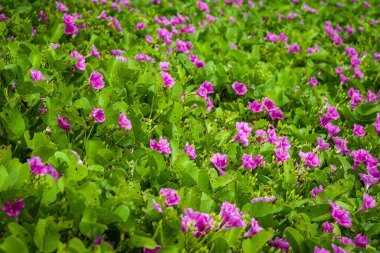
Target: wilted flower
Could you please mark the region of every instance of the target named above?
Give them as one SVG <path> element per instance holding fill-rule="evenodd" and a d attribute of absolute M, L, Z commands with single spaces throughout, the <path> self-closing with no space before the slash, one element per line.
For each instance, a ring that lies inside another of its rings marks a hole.
<path fill-rule="evenodd" d="M 275 248 L 279 249 L 284 252 L 288 252 L 290 248 L 290 244 L 288 242 L 285 238 L 276 237 L 274 241 L 272 240 L 270 240 L 270 245 Z"/>
<path fill-rule="evenodd" d="M 129 120 L 125 114 L 121 113 L 120 114 L 118 124 L 119 128 L 123 128 L 128 131 L 132 129 L 132 125 L 130 120 Z"/>
<path fill-rule="evenodd" d="M 253 218 L 251 218 L 251 226 L 248 231 L 244 234 L 244 236 L 249 238 L 255 235 L 260 231 L 264 229 L 259 225 L 258 221 Z"/>

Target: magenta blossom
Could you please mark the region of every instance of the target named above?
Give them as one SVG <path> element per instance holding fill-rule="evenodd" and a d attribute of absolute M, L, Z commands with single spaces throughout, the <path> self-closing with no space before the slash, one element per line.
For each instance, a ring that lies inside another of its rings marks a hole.
<path fill-rule="evenodd" d="M 250 169 L 254 169 L 259 165 L 265 165 L 265 161 L 262 161 L 263 157 L 262 155 L 257 155 L 257 157 L 255 157 L 251 154 L 252 155 L 243 154 L 242 159 L 244 168 Z"/>
<path fill-rule="evenodd" d="M 82 54 L 81 54 L 76 51 L 75 51 L 70 54 L 70 55 L 72 58 L 76 58 L 77 60 L 76 66 L 78 70 L 84 71 L 86 68 L 85 58 L 84 58 Z"/>
<path fill-rule="evenodd" d="M 165 201 L 165 205 L 168 206 L 173 206 L 178 205 L 179 201 L 180 203 L 180 198 L 174 189 L 168 188 L 161 188 L 160 191 L 160 196 L 162 196 L 166 199 Z"/>
<path fill-rule="evenodd" d="M 186 144 L 186 145 L 184 149 L 184 152 L 187 153 L 189 158 L 194 159 L 198 156 L 197 155 L 195 152 L 195 148 L 191 146 L 187 143 Z"/>
<path fill-rule="evenodd" d="M 330 251 L 323 248 L 319 248 L 316 246 L 315 245 L 314 252 L 315 253 L 330 253 Z"/>
<path fill-rule="evenodd" d="M 94 71 L 93 71 L 90 76 L 89 80 L 92 87 L 97 90 L 102 89 L 104 87 L 105 83 L 103 79 L 104 78 L 102 74 L 98 72 Z"/>
<path fill-rule="evenodd" d="M 207 4 L 207 3 L 201 1 L 197 1 L 197 5 L 199 9 L 200 10 L 208 13 L 209 11 L 210 13 L 210 10 Z"/>
<path fill-rule="evenodd" d="M 311 195 L 314 197 L 316 197 L 319 193 L 323 191 L 324 189 L 322 185 L 318 186 L 320 187 L 314 187 L 311 192 Z"/>
<path fill-rule="evenodd" d="M 189 208 L 188 208 L 184 210 L 184 211 L 186 215 L 185 216 L 181 215 L 181 230 L 184 234 L 185 233 L 190 230 L 191 232 L 192 230 L 196 238 L 206 235 L 213 227 L 213 225 L 214 219 L 210 218 L 209 214 L 202 213 L 193 211 L 193 209 Z"/>
<path fill-rule="evenodd" d="M 100 59 L 100 55 L 99 52 L 95 46 L 96 45 L 92 45 L 90 54 L 87 56 L 91 57 L 93 56 L 99 59 Z"/>
<path fill-rule="evenodd" d="M 249 142 L 248 138 L 252 130 L 248 123 L 242 122 L 236 122 L 236 127 L 238 134 L 234 137 L 234 141 L 242 142 L 243 144 L 243 146 L 247 146 L 249 143 Z"/>
<path fill-rule="evenodd" d="M 272 109 L 271 109 L 269 113 L 269 117 L 270 116 L 272 120 L 284 119 L 283 113 L 281 109 L 277 107 L 276 107 Z"/>
<path fill-rule="evenodd" d="M 32 157 L 29 159 L 27 159 L 27 163 L 28 162 L 30 166 L 31 172 L 33 175 L 40 174 L 45 174 L 47 173 L 47 169 L 45 165 L 42 162 L 41 158 L 37 156 L 36 157 Z"/>
<path fill-rule="evenodd" d="M 378 135 L 380 135 L 380 113 L 377 113 L 377 115 L 376 119 L 374 123 L 374 127 L 377 134 Z"/>
<path fill-rule="evenodd" d="M 60 128 L 68 132 L 69 131 L 71 130 L 72 126 L 68 123 L 67 119 L 62 117 L 59 115 L 57 116 L 58 122 L 58 126 L 59 124 Z"/>
<path fill-rule="evenodd" d="M 329 143 L 326 142 L 322 139 L 318 137 L 317 138 L 317 142 L 318 144 L 316 148 L 318 150 L 328 150 L 329 148 Z"/>
<path fill-rule="evenodd" d="M 130 120 L 129 120 L 125 114 L 121 113 L 120 114 L 118 124 L 119 128 L 123 128 L 128 131 L 130 131 L 132 129 L 132 125 Z"/>
<path fill-rule="evenodd" d="M 149 249 L 144 247 L 143 249 L 143 253 L 154 253 L 158 252 L 161 248 L 161 247 L 162 246 L 158 245 L 153 249 Z"/>
<path fill-rule="evenodd" d="M 263 105 L 261 104 L 256 100 L 253 101 L 255 102 L 248 102 L 249 109 L 254 113 L 258 113 L 262 111 Z"/>
<path fill-rule="evenodd" d="M 158 143 L 156 140 L 154 140 L 150 139 L 150 148 L 153 150 L 155 150 L 163 154 L 171 154 L 172 152 L 170 148 L 170 144 L 167 139 L 162 138 L 162 136 L 160 136 L 160 139 Z"/>
<path fill-rule="evenodd" d="M 301 49 L 299 45 L 296 43 L 292 45 L 288 45 L 287 43 L 286 47 L 288 51 L 288 53 L 293 53 L 298 52 L 296 53 L 301 53 Z"/>
<path fill-rule="evenodd" d="M 367 209 L 376 207 L 376 203 L 375 199 L 371 196 L 365 193 L 363 195 L 363 205 L 360 210 L 362 211 L 367 210 Z"/>
<path fill-rule="evenodd" d="M 68 8 L 61 2 L 56 1 L 55 3 L 59 11 L 66 12 L 68 11 Z"/>
<path fill-rule="evenodd" d="M 146 27 L 146 23 L 144 22 L 139 22 L 141 23 L 137 23 L 136 28 L 137 30 L 141 30 Z"/>
<path fill-rule="evenodd" d="M 330 223 L 326 221 L 326 223 L 325 221 L 322 225 L 322 231 L 326 233 L 332 233 L 334 228 L 334 226 L 330 224 Z"/>
<path fill-rule="evenodd" d="M 162 70 L 162 71 L 167 72 L 169 71 L 169 67 L 170 63 L 168 62 L 160 62 L 159 65 Z"/>
<path fill-rule="evenodd" d="M 232 85 L 232 88 L 235 90 L 236 94 L 241 95 L 243 95 L 247 93 L 247 88 L 245 84 L 244 83 L 240 83 L 235 81 Z"/>
<path fill-rule="evenodd" d="M 249 238 L 257 234 L 258 234 L 259 230 L 260 231 L 264 229 L 259 225 L 258 221 L 253 218 L 251 218 L 251 226 L 249 230 L 244 234 L 244 236 Z"/>
<path fill-rule="evenodd" d="M 97 109 L 99 108 L 93 108 L 92 111 L 92 120 L 94 120 L 99 123 L 103 123 L 105 120 L 104 110 L 101 108 Z"/>
<path fill-rule="evenodd" d="M 223 176 L 226 172 L 222 170 L 227 167 L 227 156 L 226 154 L 216 153 L 210 160 L 214 165 L 218 171 L 220 176 Z"/>
<path fill-rule="evenodd" d="M 319 167 L 320 166 L 320 162 L 317 154 L 312 152 L 306 152 L 308 153 L 300 152 L 299 151 L 299 156 L 303 159 L 305 160 L 305 166 Z"/>
<path fill-rule="evenodd" d="M 275 248 L 279 249 L 284 252 L 288 252 L 290 248 L 290 244 L 288 242 L 285 238 L 275 237 L 277 238 L 273 241 L 274 240 L 270 240 L 270 245 Z"/>
<path fill-rule="evenodd" d="M 332 248 L 334 253 L 351 253 L 347 251 L 346 251 L 342 248 L 334 244 L 332 244 Z"/>
<path fill-rule="evenodd" d="M 157 202 L 153 199 L 152 198 L 153 207 L 157 212 L 162 213 L 163 212 L 162 207 L 160 204 L 156 203 Z"/>
<path fill-rule="evenodd" d="M 311 86 L 317 86 L 318 85 L 318 81 L 317 80 L 314 76 L 312 76 L 308 84 Z"/>
<path fill-rule="evenodd" d="M 171 88 L 175 83 L 174 79 L 173 78 L 169 73 L 163 72 L 161 73 L 161 77 L 164 83 L 164 87 L 168 87 Z"/>
<path fill-rule="evenodd" d="M 354 245 L 357 247 L 365 248 L 370 244 L 368 240 L 368 237 L 365 236 L 360 233 L 358 234 L 357 235 L 354 240 Z"/>
<path fill-rule="evenodd" d="M 330 213 L 336 222 L 340 225 L 344 227 L 348 228 L 352 226 L 352 221 L 350 217 L 349 216 L 349 212 L 343 209 L 332 201 L 330 200 L 329 199 L 329 204 L 330 204 L 332 208 L 330 212 Z"/>
<path fill-rule="evenodd" d="M 228 202 L 223 202 L 221 208 L 221 210 L 219 214 L 222 218 L 222 222 L 223 226 L 222 229 L 228 230 L 235 227 L 245 227 L 248 225 L 243 221 L 242 217 L 242 213 L 240 212 L 239 211 L 237 207 L 232 204 Z"/>
<path fill-rule="evenodd" d="M 271 202 L 275 201 L 276 197 L 274 196 L 270 196 L 272 197 L 259 197 L 251 199 L 250 203 L 251 202 L 252 203 L 256 203 L 261 201 L 265 202 L 269 203 L 267 202 Z"/>
<path fill-rule="evenodd" d="M 2 209 L 7 215 L 11 217 L 15 217 L 19 215 L 22 209 L 24 209 L 25 206 L 24 201 L 16 199 L 12 200 L 14 201 L 10 201 L 6 202 Z"/>
<path fill-rule="evenodd" d="M 30 72 L 31 77 L 33 81 L 46 80 L 46 77 L 40 72 L 42 71 L 36 70 L 31 69 Z"/>

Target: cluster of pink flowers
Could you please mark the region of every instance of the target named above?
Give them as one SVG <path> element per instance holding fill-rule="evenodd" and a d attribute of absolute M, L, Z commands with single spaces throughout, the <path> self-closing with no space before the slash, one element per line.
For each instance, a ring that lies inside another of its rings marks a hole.
<path fill-rule="evenodd" d="M 41 71 L 37 70 L 35 70 L 31 69 L 30 71 L 30 75 L 33 81 L 46 80 L 46 77 L 43 75 Z"/>
<path fill-rule="evenodd" d="M 280 35 L 274 34 L 270 33 L 272 32 L 267 31 L 266 35 L 265 40 L 275 43 L 278 41 L 285 42 L 289 41 L 288 40 L 288 38 L 284 33 L 278 34 Z"/>
<path fill-rule="evenodd" d="M 150 139 L 150 148 L 153 150 L 155 150 L 163 154 L 171 154 L 172 152 L 171 147 L 170 149 L 170 144 L 167 139 L 164 139 L 161 135 L 160 138 L 158 142 L 155 140 Z"/>
<path fill-rule="evenodd" d="M 326 129 L 328 132 L 328 138 L 330 138 L 341 131 L 339 127 L 332 124 L 332 120 L 337 120 L 341 117 L 340 116 L 336 107 L 331 106 L 327 104 L 326 106 L 327 112 L 327 113 L 323 115 L 320 119 L 320 123 L 322 127 Z"/>
<path fill-rule="evenodd" d="M 187 142 L 184 149 L 185 154 L 186 153 L 187 153 L 189 158 L 193 159 L 197 158 L 197 155 L 195 151 L 195 148 L 190 145 Z"/>
<path fill-rule="evenodd" d="M 305 166 L 318 167 L 320 166 L 320 162 L 317 154 L 312 152 L 309 152 L 305 153 L 301 151 L 300 150 L 299 155 L 305 162 Z"/>
<path fill-rule="evenodd" d="M 243 146 L 248 146 L 249 142 L 249 139 L 248 139 L 252 130 L 248 123 L 242 122 L 236 122 L 236 126 L 237 132 L 238 132 L 236 136 L 234 136 L 234 141 L 241 142 L 243 143 Z"/>
<path fill-rule="evenodd" d="M 27 160 L 30 166 L 31 172 L 34 175 L 48 175 L 52 176 L 55 180 L 56 181 L 58 181 L 59 174 L 58 173 L 56 170 L 50 163 L 46 164 L 43 163 L 40 157 L 36 156 L 37 157 L 31 157 L 31 158 Z"/>
<path fill-rule="evenodd" d="M 280 119 L 284 119 L 283 113 L 281 109 L 278 107 L 276 107 L 274 101 L 270 100 L 269 98 L 265 97 L 261 103 L 257 100 L 256 100 L 253 102 L 248 102 L 249 107 L 253 113 L 258 113 L 262 111 L 263 110 L 269 112 L 269 116 L 273 119 L 272 120 Z"/>
<path fill-rule="evenodd" d="M 211 98 L 207 95 L 214 93 L 213 83 L 212 85 L 212 83 L 208 81 L 204 81 L 200 86 L 198 90 L 194 93 L 199 96 L 207 102 L 206 107 L 206 108 L 209 112 L 213 107 L 213 104 Z"/>
<path fill-rule="evenodd" d="M 189 58 L 190 60 L 194 65 L 195 66 L 200 69 L 204 68 L 205 64 L 203 61 L 198 58 L 198 55 L 189 54 Z"/>

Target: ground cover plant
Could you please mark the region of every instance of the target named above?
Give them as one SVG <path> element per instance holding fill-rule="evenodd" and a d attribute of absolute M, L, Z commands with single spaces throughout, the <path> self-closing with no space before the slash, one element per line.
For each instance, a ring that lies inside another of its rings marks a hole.
<path fill-rule="evenodd" d="M 265 1 L 229 0 L 186 1 L 172 0 L 87 0 L 49 1 L 5 0 L 0 4 L 0 252 L 250 252 L 378 252 L 380 248 L 379 180 L 380 128 L 380 62 L 380 3 L 374 0 L 310 1 L 287 0 Z"/>

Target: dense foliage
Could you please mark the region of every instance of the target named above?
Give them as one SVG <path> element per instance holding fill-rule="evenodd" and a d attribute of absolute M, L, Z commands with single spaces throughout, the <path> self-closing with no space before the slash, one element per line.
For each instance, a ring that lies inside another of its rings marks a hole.
<path fill-rule="evenodd" d="M 204 1 L 152 0 L 68 0 L 61 3 L 48 0 L 4 0 L 0 9 L 0 206 L 0 252 L 250 252 L 377 252 L 380 247 L 379 183 L 380 125 L 380 68 L 380 3 L 374 0 L 311 1 L 285 0 L 268 1 L 226 0 Z"/>

